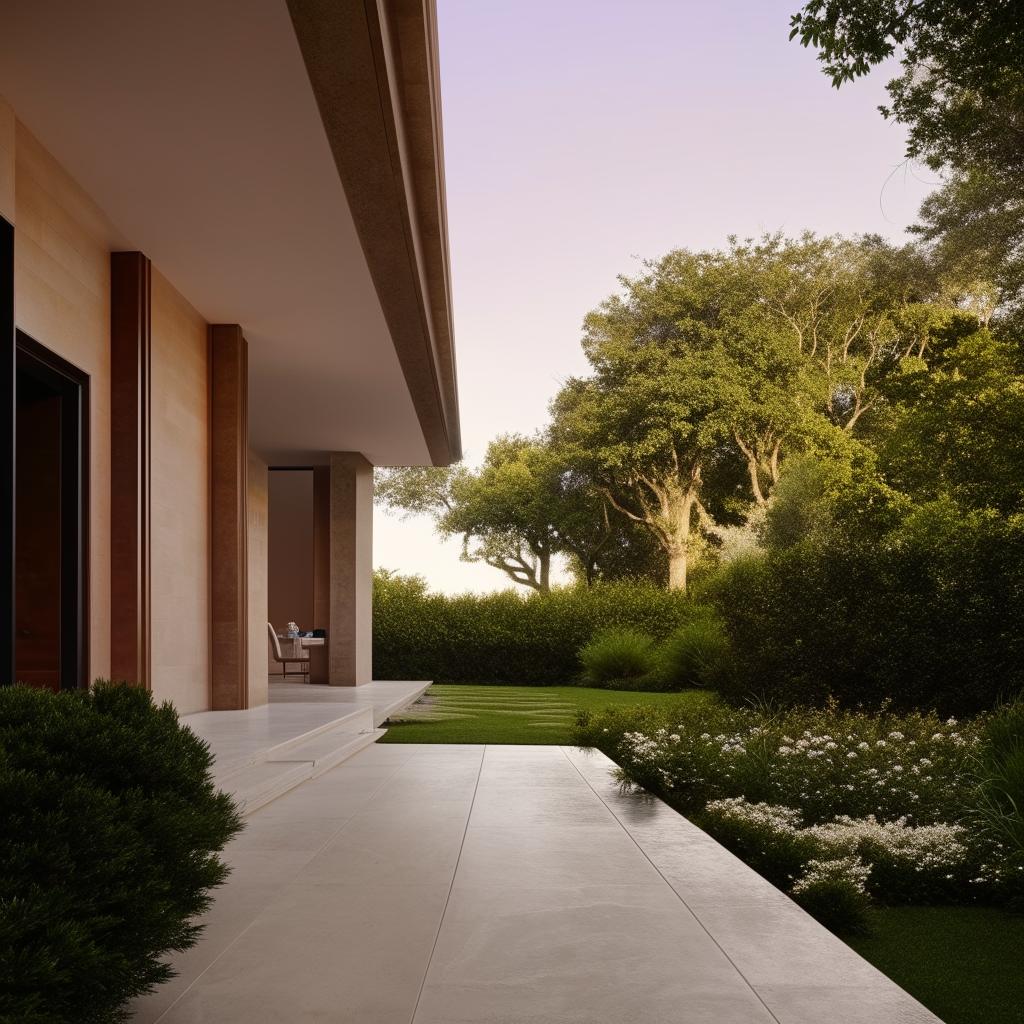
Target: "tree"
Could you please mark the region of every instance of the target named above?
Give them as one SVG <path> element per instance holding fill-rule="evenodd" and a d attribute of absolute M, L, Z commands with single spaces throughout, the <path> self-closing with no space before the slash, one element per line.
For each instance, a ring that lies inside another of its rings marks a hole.
<path fill-rule="evenodd" d="M 431 515 L 440 533 L 447 537 L 462 535 L 464 560 L 483 562 L 505 573 L 514 582 L 540 592 L 549 591 L 553 556 L 570 553 L 578 562 L 589 584 L 596 576 L 596 559 L 613 534 L 604 500 L 581 471 L 565 461 L 565 454 L 543 436 L 503 435 L 491 442 L 479 470 L 471 471 L 463 467 L 395 468 L 378 475 L 377 498 L 380 504 L 411 514 Z"/>
<path fill-rule="evenodd" d="M 936 243 L 938 253 L 953 273 L 999 285 L 1002 304 L 1019 309 L 1024 295 L 1024 24 L 1018 0 L 811 0 L 791 20 L 791 36 L 817 49 L 825 71 L 836 87 L 868 73 L 872 67 L 898 55 L 902 72 L 887 84 L 891 102 L 881 108 L 883 115 L 908 127 L 907 156 L 949 176 L 946 184 L 924 202 L 918 231 L 925 240 Z"/>
<path fill-rule="evenodd" d="M 835 0 L 810 0 L 791 18 L 791 37 L 817 49 L 826 73 L 836 87 L 868 73 L 871 68 L 897 55 L 903 72 L 887 84 L 892 103 L 881 108 L 884 115 L 908 127 L 908 157 L 923 159 L 932 169 L 975 167 L 1002 178 L 1020 178 L 1024 170 L 1024 20 L 1016 0 Z"/>
<path fill-rule="evenodd" d="M 1020 423 L 1024 422 L 1024 368 L 1017 348 L 996 338 L 986 330 L 977 330 L 972 318 L 964 317 L 959 325 L 961 334 L 936 353 L 928 373 L 917 367 L 907 367 L 902 400 L 894 409 L 890 424 L 877 445 L 882 473 L 891 484 L 922 502 L 948 498 L 964 509 L 994 510 L 1004 516 L 1024 512 L 1024 450 L 1019 442 Z"/>

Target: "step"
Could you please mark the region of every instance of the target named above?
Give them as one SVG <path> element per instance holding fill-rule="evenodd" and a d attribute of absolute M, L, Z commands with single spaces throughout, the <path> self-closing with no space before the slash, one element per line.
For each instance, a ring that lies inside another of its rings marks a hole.
<path fill-rule="evenodd" d="M 264 752 L 265 759 L 241 768 L 233 767 L 229 774 L 215 778 L 215 784 L 234 798 L 242 814 L 246 816 L 309 779 L 317 777 L 373 743 L 387 731 L 372 727 L 372 714 L 355 714 L 329 724 L 331 728 L 318 728 Z"/>
<path fill-rule="evenodd" d="M 375 725 L 379 726 L 391 716 L 414 704 L 429 688 L 431 684 L 429 681 L 421 683 L 419 688 L 412 693 L 408 693 L 383 706 L 375 706 L 374 711 Z"/>
<path fill-rule="evenodd" d="M 360 732 L 350 733 L 331 732 L 325 735 L 317 736 L 300 745 L 294 746 L 284 755 L 268 759 L 268 764 L 284 764 L 305 763 L 311 766 L 311 777 L 318 776 L 374 742 L 385 731 L 371 728 Z"/>
<path fill-rule="evenodd" d="M 223 788 L 235 801 L 242 815 L 247 816 L 279 796 L 289 791 L 313 775 L 313 765 L 309 762 L 260 762 L 235 773 Z"/>
<path fill-rule="evenodd" d="M 292 751 L 315 738 L 326 737 L 336 734 L 357 734 L 371 730 L 374 726 L 372 712 L 369 708 L 361 708 L 332 719 L 314 728 L 291 737 L 279 743 L 252 751 L 241 757 L 225 762 L 217 761 L 214 766 L 214 780 L 219 788 L 230 788 L 229 784 L 234 778 L 252 767 L 267 761 L 297 761 L 305 758 L 292 756 Z"/>
<path fill-rule="evenodd" d="M 372 706 L 357 708 L 330 720 L 312 729 L 267 748 L 266 753 L 266 760 L 299 760 L 291 755 L 294 750 L 314 739 L 341 732 L 355 734 L 374 729 Z"/>

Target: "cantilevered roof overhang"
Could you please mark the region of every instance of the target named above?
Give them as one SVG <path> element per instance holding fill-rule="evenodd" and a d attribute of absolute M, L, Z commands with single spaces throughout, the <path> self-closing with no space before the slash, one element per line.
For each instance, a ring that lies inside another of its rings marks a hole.
<path fill-rule="evenodd" d="M 452 328 L 433 0 L 14 0 L 0 9 L 0 95 L 106 213 L 125 247 L 141 249 L 210 323 L 241 323 L 249 343 L 251 442 L 276 464 L 309 462 L 326 451 L 359 451 L 376 464 L 444 464 L 461 457 Z"/>

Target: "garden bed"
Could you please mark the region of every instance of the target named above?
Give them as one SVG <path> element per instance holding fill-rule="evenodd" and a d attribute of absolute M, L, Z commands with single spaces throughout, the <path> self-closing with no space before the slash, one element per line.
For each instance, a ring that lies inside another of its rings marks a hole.
<path fill-rule="evenodd" d="M 966 723 L 929 714 L 859 713 L 834 708 L 773 713 L 728 708 L 712 700 L 698 706 L 670 705 L 579 714 L 576 743 L 600 748 L 618 763 L 623 784 L 643 787 L 675 806 L 835 931 L 862 937 L 860 949 L 887 971 L 899 941 L 891 939 L 892 907 L 935 908 L 937 925 L 953 929 L 962 909 L 987 909 L 1001 923 L 991 934 L 1010 934 L 1020 941 L 1024 920 L 998 909 L 1020 903 L 1024 884 L 1019 815 L 1008 793 L 1024 715 L 1019 705 Z M 928 943 L 904 950 L 915 993 L 927 1003 L 945 1001 L 939 986 L 931 999 Z M 1007 989 L 997 1000 L 1007 1010 L 1003 1016 L 950 1015 L 949 1021 L 1019 1022 L 1019 1007 Z M 997 961 L 1005 952 L 1001 939 L 991 939 Z"/>

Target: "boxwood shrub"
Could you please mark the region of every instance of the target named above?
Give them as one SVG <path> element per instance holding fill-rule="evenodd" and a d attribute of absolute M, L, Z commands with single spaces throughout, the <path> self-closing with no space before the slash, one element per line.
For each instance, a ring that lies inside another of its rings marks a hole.
<path fill-rule="evenodd" d="M 685 620 L 691 607 L 686 597 L 648 584 L 620 583 L 558 589 L 546 594 L 526 594 L 508 591 L 482 595 L 449 596 L 428 592 L 422 579 L 380 572 L 375 576 L 373 662 L 375 679 L 428 679 L 441 683 L 567 684 L 576 681 L 581 671 L 579 652 L 597 632 L 615 628 L 637 630 L 660 642 Z"/>
<path fill-rule="evenodd" d="M 179 722 L 171 705 L 155 706 L 146 690 L 99 683 L 92 692 L 53 693 L 21 687 L 0 688 L 0 1020 L 31 1024 L 93 1024 L 124 1020 L 126 1001 L 171 976 L 163 955 L 192 946 L 200 932 L 193 919 L 210 903 L 210 890 L 225 880 L 227 870 L 217 854 L 242 825 L 229 797 L 215 790 L 210 775 L 211 755 L 205 744 Z"/>

